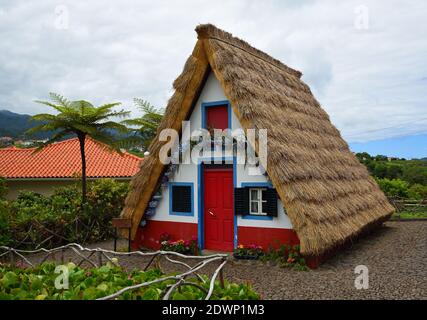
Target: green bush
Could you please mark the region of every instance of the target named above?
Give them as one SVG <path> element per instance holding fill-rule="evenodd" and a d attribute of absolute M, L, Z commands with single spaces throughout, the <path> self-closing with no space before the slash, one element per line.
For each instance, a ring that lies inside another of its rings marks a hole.
<path fill-rule="evenodd" d="M 418 184 L 427 185 L 427 165 L 421 166 L 423 165 L 413 165 L 405 168 L 403 172 L 403 179 L 411 184 Z"/>
<path fill-rule="evenodd" d="M 128 189 L 128 183 L 120 182 L 110 179 L 102 179 L 88 183 L 87 206 L 84 211 L 81 206 L 81 193 L 78 184 L 59 188 L 52 195 L 47 197 L 33 192 L 21 192 L 15 201 L 5 202 L 4 206 L 0 206 L 0 244 L 21 247 L 33 248 L 41 243 L 45 247 L 57 246 L 64 243 L 73 242 L 85 243 L 104 240 L 111 237 L 113 233 L 111 222 L 112 218 L 118 216 L 121 212 Z"/>
<path fill-rule="evenodd" d="M 4 199 L 7 194 L 8 190 L 7 186 L 6 181 L 3 177 L 0 177 L 0 200 Z"/>
<path fill-rule="evenodd" d="M 0 245 L 7 245 L 11 243 L 12 239 L 10 228 L 9 217 L 9 211 L 8 202 L 4 200 L 0 199 Z"/>
<path fill-rule="evenodd" d="M 380 187 L 383 192 L 389 197 L 395 197 L 408 198 L 409 188 L 409 184 L 405 181 L 398 179 L 390 179 L 386 178 L 380 179 L 377 178 L 376 180 Z"/>
<path fill-rule="evenodd" d="M 411 199 L 416 199 L 418 200 L 423 199 L 427 199 L 427 185 L 415 184 L 409 188 L 408 194 Z"/>
<path fill-rule="evenodd" d="M 297 271 L 305 271 L 309 270 L 306 264 L 305 258 L 301 255 L 300 250 L 300 245 L 286 245 L 282 244 L 277 250 L 271 247 L 260 257 L 262 262 L 266 262 L 271 261 L 274 263 L 279 263 L 280 266 L 284 268 L 290 268 Z"/>
<path fill-rule="evenodd" d="M 387 157 L 380 155 L 374 157 L 365 152 L 360 153 L 356 153 L 356 156 L 362 164 L 364 164 L 372 175 L 376 178 L 382 189 L 389 197 L 400 197 L 414 199 L 419 199 L 426 198 L 425 188 L 427 188 L 427 161 L 424 159 L 417 159 L 409 160 L 393 158 L 389 159 Z M 402 184 L 403 180 L 407 185 Z"/>
<path fill-rule="evenodd" d="M 122 288 L 168 276 L 157 269 L 153 269 L 145 271 L 137 270 L 127 273 L 121 268 L 109 263 L 98 268 L 83 269 L 70 262 L 64 266 L 68 269 L 69 279 L 69 289 L 56 289 L 54 283 L 58 275 L 55 271 L 56 266 L 52 263 L 45 263 L 34 268 L 25 269 L 0 265 L 0 300 L 91 300 L 103 297 L 117 292 Z M 224 281 L 223 289 L 217 280 L 214 286 L 212 299 L 241 300 L 259 300 L 259 295 L 247 284 L 237 284 Z M 162 282 L 123 293 L 118 299 L 131 300 L 159 300 L 175 281 L 167 280 Z M 209 288 L 210 282 L 206 276 L 202 276 L 204 283 L 198 279 L 186 279 L 196 285 L 183 285 L 171 295 L 171 300 L 200 300 L 204 299 Z"/>
<path fill-rule="evenodd" d="M 377 164 L 376 162 L 373 168 L 373 174 L 375 177 L 382 178 L 386 178 L 387 176 L 387 167 L 386 163 L 382 162 L 378 162 Z"/>

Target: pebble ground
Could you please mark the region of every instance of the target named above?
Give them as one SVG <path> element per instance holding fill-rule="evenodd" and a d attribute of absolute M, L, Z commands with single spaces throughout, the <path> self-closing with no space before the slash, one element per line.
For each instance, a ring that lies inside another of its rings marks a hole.
<path fill-rule="evenodd" d="M 427 300 L 427 221 L 395 222 L 389 221 L 375 232 L 359 240 L 349 247 L 341 251 L 324 263 L 317 270 L 303 271 L 293 271 L 257 261 L 240 261 L 232 259 L 226 265 L 224 271 L 225 278 L 231 281 L 240 283 L 249 282 L 264 299 L 420 299 Z M 369 289 L 356 289 L 355 284 L 356 275 L 354 268 L 359 265 L 365 265 L 369 271 Z M 120 264 L 129 269 L 137 268 L 142 270 L 150 259 L 135 257 L 119 257 Z M 161 265 L 165 272 L 185 270 L 183 268 L 162 260 Z M 90 246 L 112 249 L 112 241 Z M 204 269 L 201 273 L 212 274 L 217 264 Z M 75 255 L 68 252 L 66 260 L 70 260 Z M 121 246 L 127 247 L 122 242 Z M 195 264 L 191 259 L 190 264 Z"/>

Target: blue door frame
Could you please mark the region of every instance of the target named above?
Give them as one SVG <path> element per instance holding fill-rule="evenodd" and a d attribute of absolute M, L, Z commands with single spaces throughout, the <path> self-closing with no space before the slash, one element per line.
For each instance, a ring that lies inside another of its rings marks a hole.
<path fill-rule="evenodd" d="M 214 163 L 217 162 L 222 162 L 233 165 L 233 188 L 236 188 L 237 184 L 236 157 L 227 157 L 217 158 L 214 157 L 210 158 L 198 158 L 198 166 L 197 172 L 198 177 L 197 179 L 198 197 L 198 234 L 199 248 L 200 250 L 204 249 L 204 192 L 203 169 L 204 168 L 203 164 L 206 162 Z M 228 125 L 229 129 L 232 129 L 232 125 L 231 106 L 228 100 L 221 100 L 223 101 L 218 101 L 203 103 L 201 105 L 202 110 L 201 115 L 202 119 L 201 120 L 202 127 L 206 130 L 207 122 L 206 109 L 210 107 L 221 106 L 227 105 L 228 117 Z M 234 247 L 237 248 L 238 241 L 237 228 L 237 216 L 235 215 L 233 209 L 234 219 Z M 233 198 L 233 204 L 234 202 L 234 196 Z"/>
<path fill-rule="evenodd" d="M 204 249 L 204 191 L 203 166 L 205 162 L 212 163 L 222 161 L 226 164 L 233 164 L 233 190 L 237 185 L 237 175 L 236 166 L 237 162 L 235 157 L 223 157 L 221 158 L 199 158 L 197 168 L 198 176 L 197 180 L 198 188 L 198 233 L 199 249 L 202 250 Z M 234 248 L 237 248 L 238 242 L 238 238 L 237 217 L 235 214 L 233 208 L 234 222 Z M 233 197 L 233 205 L 234 203 L 234 195 Z"/>

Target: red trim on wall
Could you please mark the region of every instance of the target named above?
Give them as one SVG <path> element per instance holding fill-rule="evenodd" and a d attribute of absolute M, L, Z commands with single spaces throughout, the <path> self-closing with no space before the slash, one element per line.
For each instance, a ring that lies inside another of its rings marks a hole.
<path fill-rule="evenodd" d="M 268 249 L 271 246 L 276 249 L 280 247 L 280 245 L 285 244 L 294 245 L 299 244 L 299 239 L 297 235 L 294 230 L 290 229 L 269 228 L 249 227 L 238 226 L 238 243 L 243 245 L 256 244 L 262 246 L 264 250 Z"/>
<path fill-rule="evenodd" d="M 137 250 L 142 247 L 157 250 L 160 248 L 160 237 L 163 233 L 167 233 L 171 235 L 171 240 L 177 240 L 181 239 L 188 240 L 197 235 L 198 229 L 197 224 L 165 221 L 161 221 L 149 220 L 144 228 L 139 228 L 132 244 L 132 249 Z M 295 231 L 291 229 L 265 228 L 253 227 L 248 227 L 238 226 L 238 243 L 246 245 L 253 244 L 261 245 L 266 250 L 271 246 L 277 250 L 282 244 L 293 245 L 300 244 L 299 239 Z M 325 260 L 330 255 L 323 255 L 319 257 L 307 257 L 306 260 L 308 266 L 313 269 L 317 268 L 321 262 Z"/>
<path fill-rule="evenodd" d="M 160 236 L 165 233 L 171 234 L 171 240 L 178 240 L 180 239 L 189 240 L 193 237 L 197 237 L 198 231 L 197 224 L 165 221 L 148 220 L 147 225 L 143 228 L 138 228 L 136 235 L 132 244 L 133 249 L 137 250 L 141 247 L 157 250 L 160 248 Z"/>
<path fill-rule="evenodd" d="M 245 245 L 252 244 L 256 244 L 262 246 L 265 251 L 271 246 L 277 250 L 282 244 L 291 245 L 296 245 L 300 243 L 299 239 L 295 231 L 291 229 L 263 228 L 255 227 L 238 227 L 238 242 Z M 306 258 L 306 262 L 308 267 L 312 269 L 316 269 L 320 264 L 323 261 L 328 257 L 324 256 L 312 256 Z"/>

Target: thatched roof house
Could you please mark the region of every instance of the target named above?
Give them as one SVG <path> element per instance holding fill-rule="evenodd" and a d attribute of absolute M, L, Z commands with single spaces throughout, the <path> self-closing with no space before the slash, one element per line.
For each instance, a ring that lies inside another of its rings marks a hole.
<path fill-rule="evenodd" d="M 268 129 L 268 175 L 299 239 L 302 253 L 308 255 L 319 255 L 356 236 L 368 227 L 387 220 L 393 212 L 393 208 L 366 169 L 350 151 L 348 146 L 308 87 L 301 79 L 302 74 L 228 33 L 209 24 L 196 27 L 198 39 L 192 54 L 185 64 L 183 72 L 174 82 L 175 92 L 168 103 L 164 119 L 159 128 L 158 132 L 166 128 L 181 129 L 181 122 L 190 118 L 209 75 L 213 73 L 231 106 L 232 111 L 244 129 Z M 132 237 L 136 236 L 141 220 L 165 170 L 165 166 L 159 160 L 159 151 L 163 143 L 157 137 L 150 147 L 150 155 L 144 159 L 140 170 L 133 179 L 122 216 L 133 219 Z"/>

